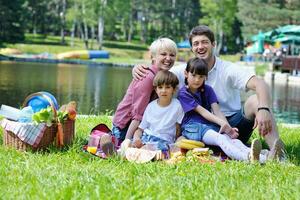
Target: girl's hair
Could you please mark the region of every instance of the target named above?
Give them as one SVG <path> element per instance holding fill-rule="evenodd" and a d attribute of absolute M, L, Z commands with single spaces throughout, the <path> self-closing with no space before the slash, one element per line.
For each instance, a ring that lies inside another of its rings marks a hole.
<path fill-rule="evenodd" d="M 202 59 L 195 57 L 197 58 L 191 58 L 188 62 L 186 68 L 186 72 L 190 72 L 190 73 L 199 75 L 203 75 L 207 76 L 208 72 L 208 68 L 207 63 L 204 59 Z M 187 86 L 188 82 L 187 84 L 187 79 L 185 79 L 185 83 Z"/>
<path fill-rule="evenodd" d="M 154 78 L 153 83 L 153 85 L 156 89 L 156 87 L 161 86 L 165 84 L 166 85 L 170 85 L 175 89 L 179 83 L 179 81 L 176 75 L 169 71 L 167 71 L 161 70 L 163 71 L 159 71 Z"/>
<path fill-rule="evenodd" d="M 176 55 L 177 53 L 177 47 L 176 43 L 172 40 L 168 38 L 164 37 L 166 38 L 159 38 L 152 42 L 152 43 L 149 48 L 151 55 L 151 60 L 158 52 L 163 49 L 173 53 Z"/>
<path fill-rule="evenodd" d="M 198 57 L 194 58 L 193 58 L 188 61 L 186 69 L 186 72 L 189 72 L 193 74 L 199 75 L 203 75 L 207 76 L 208 74 L 208 67 L 206 62 L 204 59 L 196 58 Z M 209 108 L 210 111 L 210 106 L 208 103 L 205 93 L 205 80 L 202 85 L 199 89 L 200 93 L 201 101 L 203 107 L 205 108 Z M 198 99 L 196 95 L 194 95 L 191 91 L 187 90 L 195 97 L 193 98 Z M 187 78 L 185 78 L 185 84 L 188 85 Z"/>

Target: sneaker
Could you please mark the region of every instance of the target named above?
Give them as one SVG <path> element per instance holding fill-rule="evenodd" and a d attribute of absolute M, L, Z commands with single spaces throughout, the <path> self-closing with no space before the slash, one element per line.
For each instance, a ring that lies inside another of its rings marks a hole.
<path fill-rule="evenodd" d="M 112 137 L 108 134 L 103 134 L 105 135 L 101 136 L 100 141 L 100 146 L 103 152 L 104 152 L 106 156 L 110 156 L 114 154 L 115 152 L 115 150 L 114 145 L 112 141 Z"/>
<path fill-rule="evenodd" d="M 260 153 L 262 148 L 262 145 L 259 139 L 257 139 L 257 138 L 253 140 L 251 144 L 250 157 L 250 162 L 253 163 L 258 162 L 259 160 Z"/>
<path fill-rule="evenodd" d="M 276 139 L 274 142 L 274 143 L 268 155 L 268 160 L 278 160 L 280 161 L 284 159 L 285 157 L 284 149 L 284 145 L 281 139 Z"/>

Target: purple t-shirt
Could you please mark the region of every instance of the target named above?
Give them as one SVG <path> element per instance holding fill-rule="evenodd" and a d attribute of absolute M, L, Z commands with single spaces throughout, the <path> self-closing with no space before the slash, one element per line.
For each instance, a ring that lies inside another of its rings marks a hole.
<path fill-rule="evenodd" d="M 198 122 L 202 123 L 207 124 L 211 123 L 194 110 L 198 105 L 199 105 L 211 112 L 211 104 L 216 103 L 218 103 L 218 101 L 215 93 L 211 86 L 205 85 L 204 88 L 204 93 L 203 98 L 204 96 L 205 100 L 202 99 L 200 90 L 195 93 L 190 92 L 186 86 L 182 87 L 179 91 L 178 96 L 178 98 L 181 104 L 185 114 L 182 122 L 182 126 L 189 122 Z"/>

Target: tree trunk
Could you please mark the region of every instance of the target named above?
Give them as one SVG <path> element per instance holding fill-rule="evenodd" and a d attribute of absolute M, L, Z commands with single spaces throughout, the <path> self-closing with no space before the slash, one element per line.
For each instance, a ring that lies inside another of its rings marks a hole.
<path fill-rule="evenodd" d="M 71 31 L 71 47 L 74 47 L 74 38 L 75 34 L 76 24 L 76 22 L 77 24 L 76 19 L 74 19 Z"/>
<path fill-rule="evenodd" d="M 84 40 L 85 48 L 88 49 L 88 28 L 85 17 L 85 5 L 83 1 L 82 3 L 82 12 L 84 17 L 83 21 L 84 35 L 83 33 L 84 37 Z"/>
<path fill-rule="evenodd" d="M 131 42 L 132 38 L 133 30 L 134 26 L 133 28 L 133 5 L 134 7 L 133 2 L 132 0 L 130 4 L 131 10 L 130 8 L 129 22 L 129 26 L 127 40 L 129 42 Z"/>
<path fill-rule="evenodd" d="M 98 21 L 98 45 L 100 50 L 102 49 L 103 41 L 104 25 L 104 10 L 106 6 L 107 2 L 106 0 L 99 0 L 101 1 L 101 5 Z"/>
<path fill-rule="evenodd" d="M 66 0 L 62 0 L 62 12 L 60 13 L 61 21 L 61 43 L 64 44 L 65 44 L 65 33 L 64 35 L 65 29 L 65 18 L 66 4 Z"/>
<path fill-rule="evenodd" d="M 102 49 L 103 39 L 104 25 L 104 21 L 103 17 L 100 16 L 98 19 L 98 47 L 100 51 Z"/>
<path fill-rule="evenodd" d="M 95 27 L 93 26 L 91 26 L 91 39 L 90 48 L 93 49 L 93 47 L 95 36 Z"/>

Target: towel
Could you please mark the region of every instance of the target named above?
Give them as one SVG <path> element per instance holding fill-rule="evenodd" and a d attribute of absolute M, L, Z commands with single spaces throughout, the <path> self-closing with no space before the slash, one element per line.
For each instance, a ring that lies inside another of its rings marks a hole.
<path fill-rule="evenodd" d="M 15 134 L 19 139 L 28 144 L 34 147 L 37 147 L 41 140 L 41 138 L 42 138 L 46 128 L 46 124 L 44 123 L 40 123 L 37 125 L 36 125 L 32 123 L 23 123 L 12 121 L 5 119 L 4 118 L 1 122 L 1 126 L 7 131 L 9 131 Z"/>

